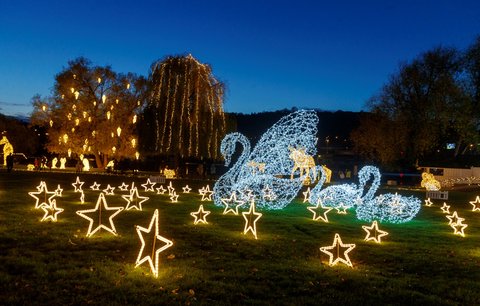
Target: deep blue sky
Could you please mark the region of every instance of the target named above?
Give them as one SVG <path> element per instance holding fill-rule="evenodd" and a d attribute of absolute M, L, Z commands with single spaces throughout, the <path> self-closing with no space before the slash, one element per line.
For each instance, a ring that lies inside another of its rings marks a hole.
<path fill-rule="evenodd" d="M 480 32 L 480 1 L 288 1 L 141 1 L 105 1 L 97 0 L 67 1 L 0 1 L 0 112 L 11 115 L 18 114 L 28 115 L 31 110 L 30 101 L 34 94 L 49 95 L 56 75 L 70 60 L 83 55 L 98 65 L 111 65 L 116 72 L 133 72 L 147 76 L 152 62 L 171 54 L 191 54 L 201 61 L 210 64 L 216 77 L 226 82 L 228 89 L 225 105 L 226 111 L 247 113 L 294 107 L 312 107 L 328 110 L 362 110 L 366 100 L 379 91 L 390 75 L 396 71 L 400 62 L 410 60 L 422 52 L 439 45 L 466 48 Z"/>

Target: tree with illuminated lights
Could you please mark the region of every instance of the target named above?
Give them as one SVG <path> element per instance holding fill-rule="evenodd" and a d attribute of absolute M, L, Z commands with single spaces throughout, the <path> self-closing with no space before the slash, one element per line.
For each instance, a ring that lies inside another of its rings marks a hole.
<path fill-rule="evenodd" d="M 81 57 L 69 62 L 67 67 L 55 76 L 55 82 L 52 96 L 47 98 L 36 96 L 32 100 L 34 108 L 31 119 L 33 124 L 41 125 L 47 128 L 48 138 L 47 147 L 49 151 L 64 154 L 91 154 L 95 156 L 96 163 L 98 168 L 103 168 L 109 159 L 126 157 L 133 158 L 138 157 L 138 138 L 136 134 L 137 118 L 144 107 L 147 83 L 145 79 L 130 73 L 126 74 L 117 74 L 108 66 L 95 66 L 87 59 Z"/>
<path fill-rule="evenodd" d="M 225 134 L 225 117 L 223 109 L 223 102 L 225 86 L 213 76 L 211 66 L 201 63 L 192 56 L 169 56 L 162 60 L 156 62 L 152 65 L 149 80 L 150 89 L 147 108 L 144 115 L 145 125 L 152 133 L 141 133 L 146 152 L 167 156 L 174 156 L 176 161 L 180 158 L 197 158 L 220 159 L 219 146 Z"/>

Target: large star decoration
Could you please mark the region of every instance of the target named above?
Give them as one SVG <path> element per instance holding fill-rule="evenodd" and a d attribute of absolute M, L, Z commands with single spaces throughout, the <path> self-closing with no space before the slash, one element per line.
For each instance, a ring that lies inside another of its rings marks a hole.
<path fill-rule="evenodd" d="M 136 187 L 132 187 L 134 188 L 130 190 L 130 194 L 128 195 L 122 195 L 122 198 L 126 200 L 128 202 L 126 208 L 124 209 L 128 210 L 133 209 L 133 208 L 141 211 L 142 209 L 142 203 L 148 200 L 149 198 L 150 197 L 141 196 L 139 195 L 138 190 Z"/>
<path fill-rule="evenodd" d="M 158 209 L 156 209 L 154 213 L 148 228 L 145 228 L 137 225 L 136 228 L 140 240 L 142 244 L 136 261 L 136 267 L 137 267 L 146 261 L 148 262 L 154 277 L 158 277 L 159 259 L 159 254 L 166 249 L 172 246 L 173 242 L 159 235 L 158 220 Z M 143 233 L 154 235 L 152 241 L 148 245 L 145 241 Z M 154 233 L 151 233 L 154 226 L 155 226 Z M 146 255 L 143 254 L 145 250 Z M 157 246 L 157 241 L 159 243 Z"/>
<path fill-rule="evenodd" d="M 313 213 L 313 220 L 316 221 L 320 219 L 325 222 L 327 223 L 329 222 L 328 220 L 327 213 L 331 211 L 333 209 L 330 207 L 324 207 L 322 202 L 321 199 L 319 199 L 316 206 L 312 206 L 307 208 L 309 210 Z"/>
<path fill-rule="evenodd" d="M 160 187 L 156 188 L 157 192 L 157 194 L 163 194 L 161 195 L 165 194 L 166 190 L 167 191 L 161 184 Z"/>
<path fill-rule="evenodd" d="M 442 211 L 442 213 L 449 214 L 450 212 L 449 210 L 450 208 L 451 207 L 444 202 L 442 207 L 440 208 Z"/>
<path fill-rule="evenodd" d="M 150 191 L 154 192 L 155 190 L 154 191 L 154 186 L 156 183 L 150 181 L 150 178 L 148 178 L 146 183 L 140 185 L 145 188 L 145 192 Z"/>
<path fill-rule="evenodd" d="M 183 193 L 191 193 L 189 192 L 193 189 L 191 188 L 187 185 L 184 187 L 182 187 Z"/>
<path fill-rule="evenodd" d="M 477 196 L 475 200 L 476 201 L 469 201 L 469 203 L 473 206 L 472 211 L 480 211 L 480 196 Z"/>
<path fill-rule="evenodd" d="M 41 209 L 45 212 L 44 215 L 41 220 L 43 223 L 43 221 L 47 221 L 49 220 L 55 222 L 57 221 L 57 215 L 64 211 L 64 209 L 60 208 L 57 207 L 55 198 L 53 199 L 50 204 L 49 206 L 42 206 Z"/>
<path fill-rule="evenodd" d="M 340 235 L 336 232 L 333 244 L 331 246 L 321 247 L 320 250 L 321 251 L 329 256 L 329 265 L 333 266 L 340 262 L 345 264 L 353 268 L 353 266 L 349 257 L 348 253 L 354 249 L 356 245 L 354 244 L 343 244 Z"/>
<path fill-rule="evenodd" d="M 206 218 L 210 213 L 210 211 L 205 211 L 202 204 L 200 206 L 197 212 L 193 212 L 189 213 L 195 218 L 194 223 L 195 226 L 198 223 L 202 223 L 207 224 Z"/>
<path fill-rule="evenodd" d="M 371 241 L 371 240 L 377 243 L 381 243 L 381 238 L 389 234 L 387 232 L 379 229 L 377 221 L 373 221 L 371 226 L 362 226 L 362 227 L 366 232 L 367 234 L 364 240 L 367 241 Z"/>
<path fill-rule="evenodd" d="M 101 229 L 106 230 L 116 236 L 117 235 L 115 227 L 112 219 L 124 209 L 123 207 L 109 207 L 106 201 L 103 193 L 100 193 L 98 200 L 94 209 L 82 210 L 75 212 L 80 216 L 90 221 L 86 237 L 90 237 L 94 234 Z M 108 220 L 109 225 L 105 225 L 102 221 Z M 95 228 L 93 227 L 95 223 Z"/>
<path fill-rule="evenodd" d="M 428 199 L 425 199 L 425 206 L 430 207 L 434 204 L 433 203 L 430 198 L 426 198 Z"/>
<path fill-rule="evenodd" d="M 238 215 L 238 210 L 240 206 L 244 205 L 245 202 L 240 200 L 237 200 L 235 190 L 230 197 L 231 198 L 222 198 L 221 201 L 225 206 L 225 210 L 224 208 L 223 214 L 227 214 L 230 212 L 234 214 L 234 215 Z M 235 208 L 232 207 L 235 206 Z"/>
<path fill-rule="evenodd" d="M 464 222 L 461 220 L 456 223 L 450 225 L 454 230 L 454 234 L 457 235 L 461 235 L 459 236 L 465 237 L 464 231 L 467 226 L 468 228 L 468 225 L 461 222 Z M 462 217 L 461 219 L 463 219 Z"/>
<path fill-rule="evenodd" d="M 99 184 L 95 181 L 90 187 L 90 189 L 94 191 L 98 191 L 101 185 L 102 184 Z"/>
<path fill-rule="evenodd" d="M 76 182 L 74 183 L 72 183 L 72 185 L 75 189 L 74 192 L 83 192 L 82 187 L 84 183 L 85 182 L 81 182 L 78 176 L 76 178 Z"/>
<path fill-rule="evenodd" d="M 110 186 L 110 184 L 108 184 L 106 188 L 102 191 L 106 194 L 104 195 L 114 195 L 114 193 L 115 187 Z"/>
<path fill-rule="evenodd" d="M 255 211 L 255 203 L 252 199 L 251 203 L 250 208 L 248 212 L 242 212 L 242 214 L 245 220 L 244 234 L 247 234 L 248 231 L 251 231 L 255 238 L 256 239 L 257 239 L 256 226 L 256 222 L 262 217 L 262 213 L 259 213 Z"/>
<path fill-rule="evenodd" d="M 460 222 L 460 223 L 465 220 L 464 218 L 460 218 L 457 213 L 457 211 L 454 211 L 452 215 L 447 215 L 446 217 L 449 221 L 448 225 L 450 225 L 455 224 Z"/>
<path fill-rule="evenodd" d="M 202 197 L 201 201 L 210 201 L 212 200 L 211 196 L 212 198 L 213 191 L 211 191 L 209 185 L 208 185 L 204 187 L 203 186 L 200 190 L 199 188 L 199 193 Z"/>
<path fill-rule="evenodd" d="M 53 199 L 58 194 L 54 191 L 48 191 L 45 181 L 41 181 L 39 186 L 36 187 L 38 191 L 34 192 L 29 192 L 28 194 L 32 197 L 36 199 L 35 208 L 36 209 L 38 209 L 42 207 L 47 207 L 51 205 L 52 198 Z"/>

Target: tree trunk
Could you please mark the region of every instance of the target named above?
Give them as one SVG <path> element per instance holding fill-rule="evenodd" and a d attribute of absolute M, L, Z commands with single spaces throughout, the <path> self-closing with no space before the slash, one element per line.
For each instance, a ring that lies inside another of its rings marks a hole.
<path fill-rule="evenodd" d="M 95 157 L 96 165 L 98 169 L 102 169 L 104 168 L 100 154 L 97 152 L 96 154 L 95 152 Z"/>

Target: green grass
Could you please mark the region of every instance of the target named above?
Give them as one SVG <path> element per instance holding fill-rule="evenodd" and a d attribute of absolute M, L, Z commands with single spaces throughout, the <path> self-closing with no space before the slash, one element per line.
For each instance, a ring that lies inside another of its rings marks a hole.
<path fill-rule="evenodd" d="M 258 241 L 251 235 L 243 235 L 244 219 L 240 216 L 222 215 L 223 209 L 214 206 L 212 202 L 201 202 L 198 193 L 180 194 L 178 203 L 170 203 L 169 196 L 140 191 L 141 195 L 150 196 L 142 211 L 123 211 L 114 219 L 118 237 L 103 230 L 90 238 L 85 237 L 89 222 L 75 214 L 77 210 L 93 208 L 99 194 L 87 188 L 94 182 L 116 186 L 134 181 L 139 188 L 146 178 L 83 174 L 86 204 L 80 204 L 79 194 L 72 191 L 75 174 L 16 172 L 9 174 L 0 172 L 0 304 L 189 304 L 222 305 L 235 304 L 252 305 L 267 304 L 271 305 L 370 304 L 480 304 L 480 212 L 472 212 L 470 203 L 480 191 L 450 192 L 449 203 L 468 224 L 465 238 L 455 236 L 439 206 L 443 203 L 438 201 L 430 208 L 424 206 L 414 220 L 405 224 L 380 224 L 380 228 L 389 232 L 381 244 L 364 241 L 365 233 L 360 226 L 368 224 L 357 220 L 353 211 L 344 216 L 329 212 L 329 223 L 315 222 L 300 198 L 281 211 L 265 211 L 257 225 Z M 140 245 L 134 225 L 147 227 L 155 209 L 159 210 L 160 234 L 173 241 L 174 245 L 161 254 L 159 277 L 153 278 L 147 264 L 134 268 Z M 34 209 L 35 200 L 28 195 L 43 179 L 51 191 L 59 184 L 64 188 L 63 196 L 57 199 L 57 205 L 65 209 L 57 222 L 39 222 L 44 212 Z M 339 233 L 344 243 L 356 243 L 356 248 L 350 253 L 353 269 L 343 265 L 329 267 L 327 255 L 320 252 L 319 247 L 333 244 L 334 233 Z M 200 204 L 212 212 L 207 218 L 209 224 L 194 225 L 190 212 L 197 210 Z M 173 180 L 177 193 L 187 183 L 196 190 L 209 182 Z M 126 206 L 117 189 L 115 196 L 106 196 L 109 206 Z M 401 194 L 415 194 L 423 199 L 424 192 L 397 190 Z"/>

